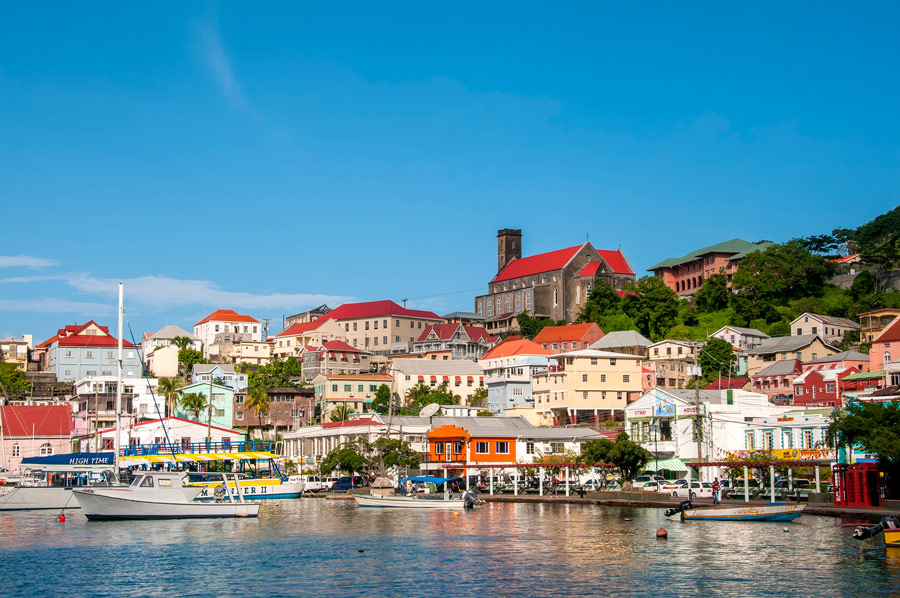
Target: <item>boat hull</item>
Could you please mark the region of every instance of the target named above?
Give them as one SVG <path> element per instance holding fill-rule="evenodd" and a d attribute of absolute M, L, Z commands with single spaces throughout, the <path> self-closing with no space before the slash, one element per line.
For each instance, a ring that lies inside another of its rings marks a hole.
<path fill-rule="evenodd" d="M 459 509 L 464 508 L 464 499 L 434 499 L 400 496 L 389 496 L 385 497 L 353 494 L 353 498 L 360 507 L 391 508 L 439 509 Z"/>
<path fill-rule="evenodd" d="M 885 545 L 888 547 L 900 548 L 900 529 L 888 529 L 883 532 L 884 537 L 885 541 Z"/>
<path fill-rule="evenodd" d="M 684 511 L 684 519 L 689 520 L 747 521 L 767 521 L 780 522 L 791 521 L 800 515 L 805 508 L 805 504 L 787 503 L 782 504 L 774 503 L 773 504 L 745 506 L 741 507 L 717 507 L 693 509 Z"/>
<path fill-rule="evenodd" d="M 125 495 L 115 496 L 79 491 L 75 491 L 75 495 L 87 520 L 160 519 L 211 518 L 242 517 L 258 517 L 260 504 L 223 502 L 219 503 L 185 502 L 161 502 L 136 500 Z"/>
<path fill-rule="evenodd" d="M 251 480 L 240 480 L 239 491 L 245 500 L 287 499 L 292 498 L 300 498 L 304 488 L 304 483 L 283 482 L 279 479 L 249 479 Z M 195 500 L 204 501 L 211 501 L 215 499 L 214 494 L 215 487 L 222 484 L 218 482 L 204 485 Z M 235 483 L 229 482 L 229 488 L 235 489 Z"/>
<path fill-rule="evenodd" d="M 23 487 L 19 486 L 12 488 L 0 498 L 0 511 L 17 510 L 40 510 L 49 509 L 80 508 L 74 497 L 71 487 L 55 487 L 49 486 Z"/>

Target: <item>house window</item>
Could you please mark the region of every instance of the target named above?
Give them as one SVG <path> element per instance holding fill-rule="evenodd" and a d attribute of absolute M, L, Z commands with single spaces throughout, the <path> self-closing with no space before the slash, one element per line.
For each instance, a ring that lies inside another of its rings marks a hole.
<path fill-rule="evenodd" d="M 606 374 L 601 374 L 600 379 L 601 383 L 605 383 L 606 381 Z"/>
<path fill-rule="evenodd" d="M 369 330 L 369 323 L 370 322 L 366 321 L 364 327 L 365 330 Z"/>
<path fill-rule="evenodd" d="M 515 298 L 516 312 L 521 312 L 522 309 L 521 304 L 521 294 L 517 293 Z"/>
<path fill-rule="evenodd" d="M 582 382 L 588 382 L 588 376 L 587 374 L 583 374 L 582 377 Z"/>
<path fill-rule="evenodd" d="M 813 432 L 810 428 L 802 431 L 802 450 L 812 450 L 813 446 Z"/>
<path fill-rule="evenodd" d="M 14 457 L 19 457 L 21 453 L 21 449 L 19 444 L 17 443 L 12 446 L 12 450 L 11 455 Z"/>
<path fill-rule="evenodd" d="M 383 328 L 386 329 L 388 328 L 388 320 L 384 319 L 382 323 L 383 323 Z"/>
<path fill-rule="evenodd" d="M 593 357 L 591 358 L 590 359 L 590 364 L 593 365 L 597 365 L 598 363 L 598 362 L 597 358 Z"/>
<path fill-rule="evenodd" d="M 534 442 L 526 442 L 526 454 L 534 454 L 535 452 L 535 446 Z"/>
<path fill-rule="evenodd" d="M 509 442 L 496 442 L 496 454 L 509 454 Z"/>
<path fill-rule="evenodd" d="M 610 360 L 610 366 L 615 366 L 616 364 L 616 360 L 617 359 L 613 358 L 611 359 Z"/>
<path fill-rule="evenodd" d="M 333 392 L 337 392 L 338 390 L 338 384 L 332 384 L 332 390 Z"/>
<path fill-rule="evenodd" d="M 53 455 L 53 446 L 49 443 L 45 443 L 41 445 L 39 452 L 40 456 L 48 456 Z"/>
<path fill-rule="evenodd" d="M 439 442 L 435 442 L 435 453 L 438 454 L 443 454 L 444 450 L 444 442 L 442 441 L 437 441 Z"/>
<path fill-rule="evenodd" d="M 629 383 L 630 381 L 630 375 L 625 374 L 624 376 L 623 374 L 623 382 L 625 383 Z"/>
<path fill-rule="evenodd" d="M 788 449 L 793 448 L 793 436 L 791 430 L 786 430 L 783 432 L 782 445 L 782 449 Z"/>
<path fill-rule="evenodd" d="M 352 392 L 352 384 L 345 384 L 344 387 L 344 392 Z"/>
<path fill-rule="evenodd" d="M 583 391 L 583 399 L 586 400 L 588 399 L 588 393 L 587 391 Z"/>
<path fill-rule="evenodd" d="M 476 442 L 476 454 L 489 454 L 489 442 Z"/>
<path fill-rule="evenodd" d="M 512 310 L 512 299 L 511 295 L 507 295 L 506 300 L 506 305 L 507 313 L 510 313 Z"/>
<path fill-rule="evenodd" d="M 454 441 L 452 446 L 454 454 L 461 455 L 463 454 L 463 443 L 460 441 Z"/>
<path fill-rule="evenodd" d="M 773 435 L 772 431 L 764 431 L 762 441 L 763 439 L 763 447 L 762 445 L 763 450 L 771 450 L 774 448 Z"/>
<path fill-rule="evenodd" d="M 525 306 L 526 310 L 530 310 L 531 308 L 531 296 L 530 292 L 526 292 L 525 295 Z"/>
<path fill-rule="evenodd" d="M 379 328 L 377 319 L 373 324 L 374 324 L 374 329 L 377 330 Z"/>
<path fill-rule="evenodd" d="M 576 285 L 576 299 L 575 301 L 576 305 L 580 304 L 581 300 L 581 287 L 580 285 Z"/>
<path fill-rule="evenodd" d="M 745 445 L 747 450 L 755 450 L 755 435 L 753 431 L 747 431 L 745 434 Z"/>
<path fill-rule="evenodd" d="M 358 392 L 360 392 L 360 393 L 364 391 L 364 385 L 362 384 L 358 384 Z"/>
<path fill-rule="evenodd" d="M 93 355 L 93 352 L 91 351 L 86 351 L 86 358 L 91 359 Z"/>

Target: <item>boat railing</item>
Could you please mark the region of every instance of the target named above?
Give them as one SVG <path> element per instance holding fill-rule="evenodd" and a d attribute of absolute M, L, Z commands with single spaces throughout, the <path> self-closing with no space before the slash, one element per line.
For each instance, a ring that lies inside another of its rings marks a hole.
<path fill-rule="evenodd" d="M 121 456 L 169 455 L 207 453 L 250 453 L 271 452 L 274 444 L 270 441 L 245 441 L 243 442 L 213 442 L 167 443 L 137 444 L 126 446 L 121 449 Z"/>

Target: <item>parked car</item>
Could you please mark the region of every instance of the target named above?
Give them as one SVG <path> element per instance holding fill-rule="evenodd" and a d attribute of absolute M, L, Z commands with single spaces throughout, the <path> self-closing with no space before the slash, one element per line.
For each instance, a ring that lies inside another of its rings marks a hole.
<path fill-rule="evenodd" d="M 654 480 L 648 481 L 643 483 L 639 490 L 643 492 L 658 492 L 661 486 L 661 482 Z"/>
<path fill-rule="evenodd" d="M 814 482 L 808 479 L 800 478 L 794 478 L 792 484 L 790 484 L 787 478 L 776 480 L 775 487 L 776 490 L 785 489 L 792 487 L 795 489 L 803 489 L 814 488 L 815 486 Z"/>
<path fill-rule="evenodd" d="M 686 487 L 688 481 L 684 480 L 679 480 L 677 481 L 668 481 L 659 483 L 657 491 L 661 493 L 672 494 L 676 490 L 682 487 Z"/>
<path fill-rule="evenodd" d="M 330 476 L 328 477 L 322 478 L 321 482 L 322 484 L 322 488 L 327 491 L 331 490 L 335 482 L 337 482 L 340 478 L 336 476 Z"/>
<path fill-rule="evenodd" d="M 664 477 L 654 474 L 645 474 L 636 477 L 632 484 L 632 488 L 637 490 L 642 488 L 645 484 L 651 481 L 662 482 L 666 481 Z"/>
<path fill-rule="evenodd" d="M 336 481 L 333 485 L 331 491 L 335 493 L 346 493 L 351 489 L 365 487 L 369 487 L 369 482 L 361 476 L 343 476 Z"/>
<path fill-rule="evenodd" d="M 712 483 L 708 482 L 691 481 L 689 489 L 686 485 L 673 491 L 673 496 L 692 499 L 700 497 L 701 498 L 712 497 Z"/>
<path fill-rule="evenodd" d="M 289 476 L 289 482 L 303 482 L 303 492 L 310 492 L 317 493 L 324 489 L 323 483 L 318 476 L 312 475 L 300 475 L 296 476 Z"/>

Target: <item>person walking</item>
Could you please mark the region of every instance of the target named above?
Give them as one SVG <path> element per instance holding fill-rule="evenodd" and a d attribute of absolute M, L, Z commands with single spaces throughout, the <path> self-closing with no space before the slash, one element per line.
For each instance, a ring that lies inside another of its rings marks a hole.
<path fill-rule="evenodd" d="M 719 495 L 720 485 L 717 477 L 715 477 L 712 486 L 713 504 L 719 504 Z"/>

